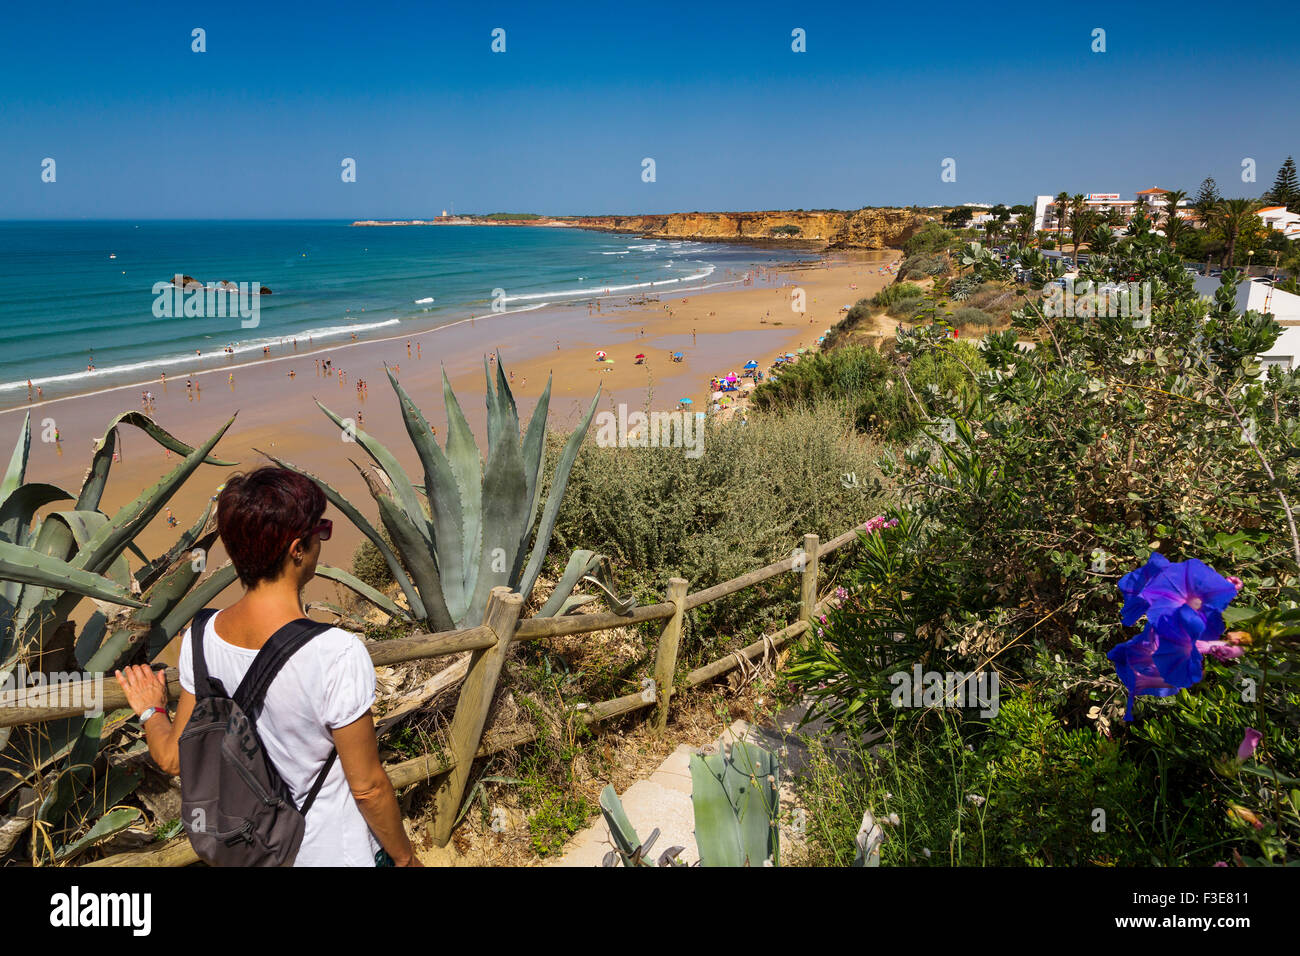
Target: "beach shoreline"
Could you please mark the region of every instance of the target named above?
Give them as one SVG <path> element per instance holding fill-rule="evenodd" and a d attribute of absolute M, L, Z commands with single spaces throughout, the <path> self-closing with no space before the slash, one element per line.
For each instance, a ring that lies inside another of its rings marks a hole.
<path fill-rule="evenodd" d="M 897 253 L 837 254 L 798 268 L 775 267 L 749 279 L 630 307 L 624 294 L 596 303 L 517 313 L 491 314 L 408 334 L 343 343 L 227 367 L 198 370 L 192 393 L 179 378 L 121 386 L 0 410 L 0 441 L 16 440 L 24 414 L 31 413 L 32 436 L 27 480 L 52 483 L 76 495 L 95 443 L 115 415 L 140 408 L 139 389 L 152 389 L 156 397 L 150 417 L 185 442 L 198 445 L 235 414 L 235 421 L 213 454 L 240 463 L 232 469 L 202 464 L 169 503 L 175 527 L 161 513 L 136 539 L 145 554 L 161 554 L 196 520 L 228 475 L 267 464 L 259 450 L 291 461 L 330 483 L 374 521 L 374 507 L 361 477 L 349 461 L 365 464 L 365 452 L 316 407 L 317 400 L 385 444 L 412 475 L 420 469 L 384 370 L 390 368 L 445 442 L 442 373 L 446 375 L 481 445 L 485 433 L 484 366 L 498 348 L 525 423 L 549 378 L 552 382 L 548 426 L 558 431 L 574 427 L 599 392 L 600 408 L 677 409 L 681 398 L 691 398 L 696 410 L 708 407 L 710 375 L 737 370 L 750 358 L 766 369 L 775 355 L 816 347 L 816 339 L 839 318 L 840 308 L 872 294 L 893 278 L 883 270 Z M 119 459 L 114 462 L 100 510 L 111 514 L 172 470 L 179 460 L 133 428 L 119 427 Z M 348 569 L 362 536 L 347 520 L 339 520 L 323 560 Z M 318 577 L 306 591 L 307 600 L 339 601 L 339 587 Z M 792 312 L 792 293 L 802 288 L 807 312 Z M 237 598 L 238 588 L 225 592 L 214 606 L 223 606 Z M 329 357 L 334 374 L 316 366 Z M 62 440 L 47 441 L 51 424 Z M 221 553 L 209 557 L 210 566 L 225 560 Z M 359 378 L 368 383 L 364 394 L 355 389 Z M 613 361 L 596 362 L 597 349 Z M 676 351 L 685 353 L 682 362 L 670 361 Z M 234 382 L 212 379 L 224 371 Z"/>

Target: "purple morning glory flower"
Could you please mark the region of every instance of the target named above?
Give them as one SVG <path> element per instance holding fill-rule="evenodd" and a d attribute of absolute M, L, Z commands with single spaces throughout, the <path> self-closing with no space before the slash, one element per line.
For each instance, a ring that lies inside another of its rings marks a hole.
<path fill-rule="evenodd" d="M 1156 645 L 1152 654 L 1152 660 L 1160 676 L 1168 683 L 1179 688 L 1188 688 L 1199 682 L 1203 676 L 1203 658 L 1198 646 L 1200 634 L 1204 632 L 1205 622 L 1197 612 L 1185 605 L 1162 617 L 1157 624 L 1150 624 L 1152 611 L 1148 611 L 1148 630 L 1155 635 Z"/>
<path fill-rule="evenodd" d="M 1236 587 L 1216 571 L 1197 559 L 1192 558 L 1185 561 L 1168 565 L 1147 582 L 1139 597 L 1147 603 L 1146 613 L 1149 621 L 1159 630 L 1163 620 L 1172 614 L 1189 611 L 1199 618 L 1199 623 L 1185 613 L 1180 613 L 1180 618 L 1192 640 L 1217 639 L 1224 631 L 1222 612 L 1238 593 Z"/>
<path fill-rule="evenodd" d="M 1132 722 L 1135 699 L 1137 695 L 1168 696 L 1176 693 L 1180 687 L 1165 680 L 1155 662 L 1154 656 L 1159 646 L 1159 640 L 1149 626 L 1142 634 L 1119 645 L 1108 652 L 1108 658 L 1114 663 L 1118 674 L 1128 691 L 1128 697 L 1124 720 Z"/>
<path fill-rule="evenodd" d="M 1133 626 L 1143 614 L 1147 612 L 1148 604 L 1142 593 L 1150 580 L 1171 563 L 1160 552 L 1153 552 L 1143 566 L 1123 576 L 1117 584 L 1124 598 L 1124 604 L 1122 614 L 1122 623 L 1126 626 Z"/>

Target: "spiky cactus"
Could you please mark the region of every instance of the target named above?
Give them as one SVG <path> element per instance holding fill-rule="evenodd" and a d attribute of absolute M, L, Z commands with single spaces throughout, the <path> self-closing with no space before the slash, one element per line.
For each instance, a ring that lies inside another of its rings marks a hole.
<path fill-rule="evenodd" d="M 271 461 L 306 475 L 320 486 L 328 498 L 377 548 L 405 597 L 405 608 L 341 568 L 320 565 L 316 573 L 346 586 L 393 617 L 437 631 L 481 625 L 492 588 L 504 584 L 528 598 L 541 571 L 572 466 L 599 401 L 599 389 L 581 423 L 565 443 L 543 505 L 541 476 L 551 384 L 549 380 L 521 441 L 518 411 L 498 355 L 495 388 L 486 360 L 488 449 L 485 462 L 444 371 L 442 381 L 448 423 L 445 449 L 437 443 L 423 414 L 389 370 L 388 377 L 399 401 L 403 421 L 423 469 L 423 484 L 415 484 L 385 445 L 317 401 L 322 411 L 368 454 L 372 467 L 355 464 L 366 482 L 392 546 L 360 511 L 328 483 L 287 461 L 263 452 Z M 591 598 L 571 596 L 574 589 L 583 579 L 600 587 L 615 608 L 624 611 L 632 604 L 615 596 L 608 559 L 581 549 L 572 555 L 559 584 L 539 614 L 545 617 L 566 612 Z"/>
<path fill-rule="evenodd" d="M 727 753 L 690 756 L 695 835 L 700 867 L 779 865 L 779 766 L 775 754 L 742 740 L 731 745 Z M 651 849 L 659 834 L 657 827 L 643 843 L 627 816 L 612 785 L 606 785 L 600 796 L 600 807 L 616 849 L 605 855 L 603 865 L 610 867 L 621 861 L 624 866 L 648 866 Z M 878 866 L 882 832 L 869 811 L 864 816 L 856 841 L 857 851 L 853 866 Z M 675 846 L 663 851 L 656 862 L 660 867 L 685 865 L 677 861 L 683 847 Z"/>
<path fill-rule="evenodd" d="M 89 674 L 111 672 L 143 654 L 152 659 L 188 622 L 195 612 L 235 579 L 229 564 L 201 580 L 207 562 L 196 559 L 196 550 L 205 553 L 217 536 L 211 506 L 171 549 L 151 562 L 133 542 L 201 463 L 233 465 L 209 454 L 233 419 L 197 448 L 185 444 L 140 412 L 128 412 L 113 419 L 97 445 L 77 498 L 54 485 L 24 482 L 32 433 L 28 415 L 0 487 L 0 683 L 6 682 L 20 661 L 62 659 Z M 102 815 L 131 791 L 139 779 L 99 760 L 104 716 L 66 719 L 17 728 L 0 728 L 0 807 L 22 786 L 33 786 L 40 798 L 34 817 L 42 835 L 36 855 L 60 858 L 135 821 L 135 813 Z M 117 443 L 116 428 L 133 425 L 182 459 L 172 471 L 110 517 L 98 509 Z M 78 632 L 70 616 L 84 596 L 99 605 Z M 35 518 L 41 507 L 63 501 L 74 501 L 72 507 Z M 144 563 L 133 575 L 127 562 L 128 550 Z M 75 842 L 73 838 L 92 820 L 94 825 Z"/>

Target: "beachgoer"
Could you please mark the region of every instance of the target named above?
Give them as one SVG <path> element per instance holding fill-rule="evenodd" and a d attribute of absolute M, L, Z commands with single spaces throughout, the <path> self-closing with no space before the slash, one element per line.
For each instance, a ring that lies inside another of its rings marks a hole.
<path fill-rule="evenodd" d="M 399 866 L 422 866 L 405 832 L 395 793 L 380 761 L 371 709 L 375 700 L 375 669 L 365 645 L 354 635 L 337 627 L 318 633 L 284 664 L 279 675 L 269 686 L 255 727 L 267 756 L 286 784 L 295 806 L 300 806 L 327 764 L 323 782 L 309 811 L 294 866 L 375 866 L 386 856 Z M 315 575 L 322 545 L 331 536 L 332 522 L 322 519 L 327 501 L 313 481 L 285 469 L 269 467 L 229 480 L 217 499 L 218 534 L 246 591 L 234 605 L 208 617 L 201 632 L 186 630 L 179 655 L 181 693 L 174 720 L 168 714 L 166 674 L 144 665 L 129 666 L 116 674 L 132 709 L 142 718 L 149 754 L 161 769 L 172 776 L 199 771 L 182 765 L 179 742 L 196 703 L 194 640 L 198 640 L 207 674 L 229 690 L 238 686 L 262 647 L 285 625 L 303 619 L 302 590 Z"/>

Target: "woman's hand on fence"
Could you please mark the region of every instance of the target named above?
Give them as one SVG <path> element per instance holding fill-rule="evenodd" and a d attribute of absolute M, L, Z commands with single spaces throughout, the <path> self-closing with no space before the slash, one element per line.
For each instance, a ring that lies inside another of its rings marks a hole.
<path fill-rule="evenodd" d="M 165 710 L 168 702 L 167 689 L 167 680 L 165 671 L 155 671 L 147 665 L 134 665 L 115 672 L 115 676 L 126 695 L 128 704 L 137 716 L 150 707 Z"/>

